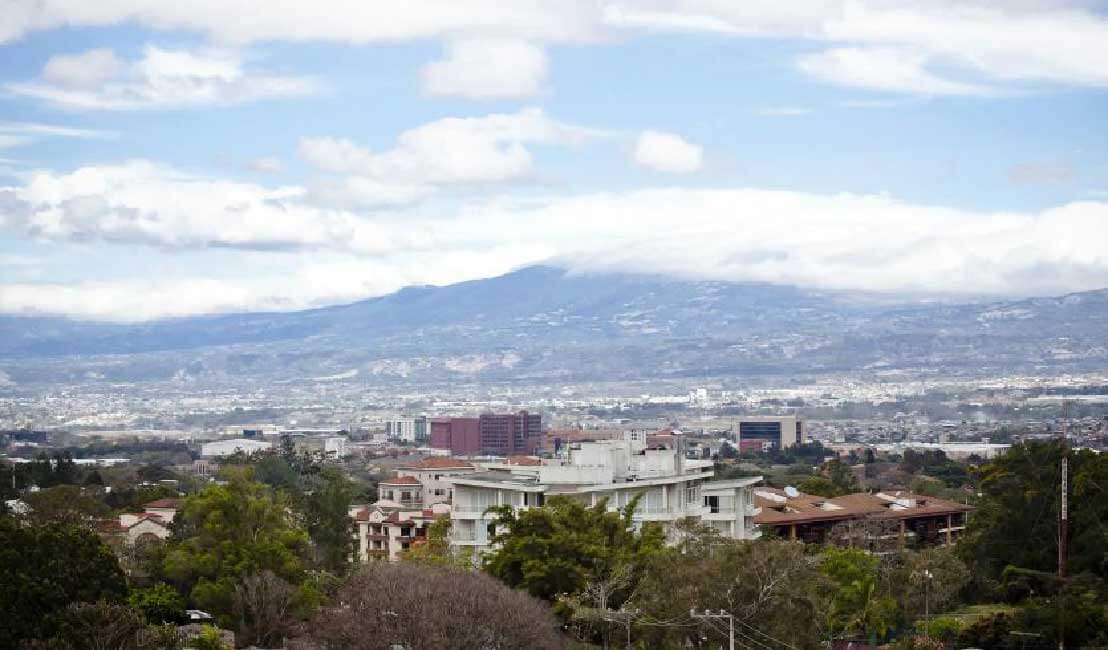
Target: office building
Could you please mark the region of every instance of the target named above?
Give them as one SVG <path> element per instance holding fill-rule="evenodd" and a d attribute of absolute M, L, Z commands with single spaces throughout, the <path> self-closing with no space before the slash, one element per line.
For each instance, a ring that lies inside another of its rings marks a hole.
<path fill-rule="evenodd" d="M 804 422 L 794 414 L 785 416 L 744 416 L 735 418 L 735 431 L 737 435 L 740 449 L 744 450 L 751 449 L 756 446 L 784 449 L 805 442 Z"/>
<path fill-rule="evenodd" d="M 541 415 L 522 411 L 515 414 L 483 414 L 476 418 L 444 418 L 431 420 L 431 447 L 446 449 L 456 455 L 491 454 L 497 455 L 534 454 L 542 445 L 542 430 Z"/>

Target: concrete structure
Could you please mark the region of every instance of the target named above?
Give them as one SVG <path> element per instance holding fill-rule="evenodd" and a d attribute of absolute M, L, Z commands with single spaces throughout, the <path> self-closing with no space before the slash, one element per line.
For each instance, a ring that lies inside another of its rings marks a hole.
<path fill-rule="evenodd" d="M 439 503 L 451 503 L 453 496 L 453 487 L 451 483 L 452 478 L 471 474 L 477 471 L 476 466 L 470 462 L 452 458 L 432 457 L 423 459 L 417 463 L 396 468 L 398 477 L 406 477 L 414 479 L 421 485 L 422 504 L 425 509 Z"/>
<path fill-rule="evenodd" d="M 420 416 L 412 418 L 401 418 L 385 422 L 385 433 L 389 439 L 410 443 L 414 443 L 426 440 L 430 437 L 430 422 L 426 416 Z"/>
<path fill-rule="evenodd" d="M 486 512 L 489 507 L 507 505 L 519 510 L 544 505 L 548 497 L 562 495 L 579 500 L 587 505 L 594 505 L 604 500 L 612 511 L 627 506 L 637 495 L 640 499 L 633 516 L 636 527 L 648 522 L 658 522 L 673 536 L 671 524 L 686 517 L 705 520 L 705 515 L 716 515 L 712 524 L 729 535 L 742 539 L 754 536 L 745 481 L 727 481 L 713 487 L 708 482 L 712 475 L 713 462 L 706 460 L 689 460 L 684 457 L 683 440 L 679 434 L 673 447 L 647 447 L 641 438 L 571 443 L 563 456 L 553 460 L 490 465 L 486 471 L 450 479 L 454 486 L 451 545 L 482 551 L 490 550 L 490 525 L 494 517 Z M 714 496 L 715 512 L 707 505 L 706 494 Z"/>
<path fill-rule="evenodd" d="M 856 531 L 869 536 L 869 542 L 875 537 L 894 538 L 902 545 L 910 539 L 924 545 L 950 545 L 965 529 L 967 513 L 973 509 L 969 506 L 934 497 L 905 493 L 859 493 L 830 498 L 760 486 L 753 491 L 758 511 L 753 521 L 764 529 L 771 529 L 780 537 L 812 543 L 854 544 L 852 536 Z M 879 532 L 865 531 L 863 523 L 873 523 L 875 528 L 888 528 Z"/>
<path fill-rule="evenodd" d="M 444 418 L 431 420 L 431 447 L 447 449 L 454 455 L 469 455 L 483 453 L 503 455 L 520 454 L 534 454 L 542 445 L 542 430 L 541 415 L 521 411 L 515 414 L 483 414 L 476 418 Z"/>
<path fill-rule="evenodd" d="M 239 451 L 248 454 L 271 449 L 273 445 L 269 442 L 259 440 L 245 439 L 232 439 L 206 443 L 202 445 L 201 455 L 205 457 L 220 457 L 232 455 Z"/>
<path fill-rule="evenodd" d="M 373 560 L 381 560 L 398 561 L 403 552 L 427 540 L 427 529 L 438 518 L 448 517 L 450 509 L 447 504 L 437 504 L 431 508 L 412 510 L 389 510 L 381 508 L 362 508 L 355 510 L 352 514 L 355 524 L 356 551 L 358 560 L 364 563 Z"/>
<path fill-rule="evenodd" d="M 754 441 L 767 442 L 775 448 L 784 449 L 805 442 L 804 422 L 795 415 L 784 416 L 741 416 L 734 419 L 740 451 L 744 444 L 752 447 Z"/>

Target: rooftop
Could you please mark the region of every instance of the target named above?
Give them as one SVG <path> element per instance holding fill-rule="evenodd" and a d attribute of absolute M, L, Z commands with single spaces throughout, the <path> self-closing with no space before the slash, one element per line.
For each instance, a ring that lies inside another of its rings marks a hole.
<path fill-rule="evenodd" d="M 939 515 L 966 512 L 973 509 L 969 506 L 935 497 L 907 493 L 885 494 L 858 493 L 829 498 L 799 493 L 795 496 L 790 496 L 783 491 L 775 488 L 755 488 L 755 503 L 762 511 L 754 518 L 757 524 L 785 524 L 865 518 L 894 519 L 909 519 L 922 516 Z"/>

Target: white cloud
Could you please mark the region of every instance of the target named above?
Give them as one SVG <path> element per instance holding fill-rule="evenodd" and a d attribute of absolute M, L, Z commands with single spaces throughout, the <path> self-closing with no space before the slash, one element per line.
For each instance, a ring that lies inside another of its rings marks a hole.
<path fill-rule="evenodd" d="M 278 173 L 284 170 L 283 162 L 279 158 L 273 157 L 261 157 L 250 162 L 250 168 L 254 171 L 262 173 Z"/>
<path fill-rule="evenodd" d="M 395 148 L 375 153 L 348 140 L 325 137 L 302 139 L 299 147 L 301 158 L 323 171 L 346 176 L 341 180 L 324 184 L 319 190 L 321 195 L 334 199 L 342 197 L 354 203 L 369 205 L 408 203 L 433 193 L 437 187 L 448 185 L 500 182 L 525 176 L 533 168 L 531 145 L 575 145 L 602 133 L 556 121 L 537 108 L 528 108 L 512 114 L 494 114 L 472 118 L 444 118 L 400 133 Z"/>
<path fill-rule="evenodd" d="M 640 134 L 635 144 L 634 159 L 637 164 L 659 171 L 669 173 L 689 173 L 697 171 L 702 167 L 703 157 L 703 150 L 701 146 L 690 143 L 677 134 L 648 130 Z"/>
<path fill-rule="evenodd" d="M 112 49 L 101 48 L 74 55 L 56 55 L 51 57 L 44 66 L 42 73 L 43 80 L 63 87 L 74 88 L 93 88 L 116 77 L 123 72 L 124 64 L 115 54 Z"/>
<path fill-rule="evenodd" d="M 74 2 L 70 0 L 18 0 L 0 5 L 0 42 L 17 38 L 29 32 L 66 26 L 103 26 L 129 22 L 160 30 L 184 30 L 202 33 L 220 41 L 234 43 L 279 40 L 299 42 L 330 41 L 353 43 L 388 42 L 433 38 L 462 37 L 476 33 L 491 36 L 567 41 L 593 38 L 600 18 L 595 3 L 578 1 L 516 0 L 507 5 L 500 0 L 424 0 L 416 4 L 346 0 L 316 0 L 307 11 L 301 0 L 271 0 L 261 12 L 253 0 L 192 0 L 188 2 L 149 2 L 145 0 L 100 0 L 96 2 Z"/>
<path fill-rule="evenodd" d="M 934 95 L 984 95 L 995 94 L 995 90 L 985 86 L 948 80 L 933 74 L 926 69 L 928 59 L 925 55 L 903 49 L 876 47 L 860 48 L 835 48 L 800 57 L 797 63 L 799 68 L 806 73 L 821 80 L 841 85 L 884 91 L 914 93 Z"/>
<path fill-rule="evenodd" d="M 158 30 L 196 32 L 222 43 L 243 44 L 262 41 L 377 43 L 438 39 L 448 43 L 512 41 L 536 44 L 610 42 L 643 32 L 704 32 L 728 37 L 801 38 L 824 44 L 827 49 L 856 48 L 868 53 L 909 52 L 924 59 L 918 63 L 903 62 L 904 55 L 877 64 L 910 66 L 894 76 L 898 92 L 933 94 L 942 86 L 949 95 L 956 87 L 937 83 L 963 84 L 975 95 L 979 86 L 1028 82 L 1043 82 L 1099 87 L 1108 87 L 1108 19 L 1092 10 L 1099 4 L 1084 0 L 801 0 L 791 2 L 704 0 L 566 0 L 558 2 L 543 0 L 428 0 L 399 10 L 394 3 L 353 0 L 317 0 L 307 12 L 299 0 L 273 0 L 259 13 L 253 0 L 195 0 L 175 3 L 122 0 L 75 2 L 68 0 L 20 0 L 0 4 L 0 42 L 15 39 L 29 32 L 66 26 L 102 26 L 131 23 Z M 469 88 L 486 97 L 492 75 L 460 63 L 482 57 L 449 54 L 441 64 L 449 70 L 462 70 L 473 85 L 449 84 L 451 94 Z M 838 74 L 823 78 L 857 87 L 870 77 Z M 877 89 L 889 89 L 889 79 L 882 74 Z M 923 82 L 919 88 L 903 83 L 913 79 Z M 250 16 L 250 20 L 229 20 L 227 16 Z M 518 81 L 522 72 L 513 69 L 511 78 Z M 924 71 L 911 73 L 912 65 Z"/>
<path fill-rule="evenodd" d="M 813 110 L 809 108 L 796 106 L 773 106 L 758 109 L 755 113 L 761 116 L 772 117 L 791 117 L 811 114 Z"/>
<path fill-rule="evenodd" d="M 517 98 L 534 96 L 543 90 L 548 75 L 548 60 L 543 48 L 522 40 L 468 39 L 448 43 L 444 59 L 430 63 L 421 70 L 424 91 L 433 95 L 452 95 L 478 99 Z"/>
<path fill-rule="evenodd" d="M 40 79 L 27 82 L 9 83 L 4 87 L 11 93 L 44 101 L 66 109 L 130 110 L 191 107 L 242 103 L 266 98 L 307 94 L 316 91 L 317 83 L 310 78 L 278 75 L 246 69 L 239 54 L 228 51 L 203 51 L 169 50 L 147 45 L 141 59 L 125 64 L 119 61 L 110 50 L 92 50 L 83 54 L 52 57 L 46 64 Z"/>
<path fill-rule="evenodd" d="M 142 160 L 121 165 L 84 167 L 64 175 L 40 170 L 29 175 L 24 185 L 0 189 L 0 228 L 21 236 L 43 240 L 88 241 L 147 244 L 170 248 L 222 247 L 265 250 L 298 248 L 338 250 L 360 255 L 379 255 L 401 247 L 416 250 L 432 244 L 434 237 L 426 227 L 381 219 L 371 221 L 349 212 L 320 208 L 303 202 L 304 189 L 296 187 L 266 188 L 258 185 L 198 177 Z"/>
<path fill-rule="evenodd" d="M 434 238 L 399 240 L 381 236 L 365 255 L 339 237 L 311 234 L 321 213 L 292 220 L 286 232 L 309 228 L 307 237 L 324 248 L 310 256 L 273 252 L 274 263 L 240 274 L 61 285 L 23 283 L 0 285 L 0 311 L 31 311 L 111 318 L 144 318 L 247 309 L 292 309 L 370 297 L 412 284 L 442 284 L 499 274 L 525 264 L 552 260 L 576 272 L 621 271 L 658 273 L 682 277 L 781 283 L 827 289 L 1017 295 L 1046 295 L 1108 286 L 1108 203 L 1092 201 L 1070 203 L 1037 212 L 977 212 L 908 204 L 883 196 L 842 194 L 828 195 L 749 189 L 699 189 L 675 188 L 516 200 L 504 199 L 469 204 L 450 220 L 407 214 L 406 230 L 436 233 Z M 273 241 L 269 219 L 235 220 L 229 224 L 242 241 L 250 228 L 255 241 Z M 179 203 L 181 195 L 157 186 L 167 204 Z M 174 295 L 174 301 L 150 301 L 147 295 Z M 212 220 L 230 219 L 224 212 Z"/>
<path fill-rule="evenodd" d="M 117 136 L 114 132 L 35 123 L 0 122 L 0 149 L 11 148 L 31 144 L 45 138 L 56 137 L 86 139 L 109 139 Z"/>

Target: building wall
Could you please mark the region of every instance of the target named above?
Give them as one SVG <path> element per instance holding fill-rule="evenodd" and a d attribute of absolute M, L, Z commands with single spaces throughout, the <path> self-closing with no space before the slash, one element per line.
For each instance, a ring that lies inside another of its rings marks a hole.
<path fill-rule="evenodd" d="M 432 420 L 430 425 L 431 447 L 449 449 L 452 453 L 460 455 L 478 454 L 484 452 L 506 455 L 517 454 L 532 454 L 542 446 L 542 434 L 541 415 L 522 412 L 514 414 L 484 414 L 476 418 L 445 418 Z"/>

